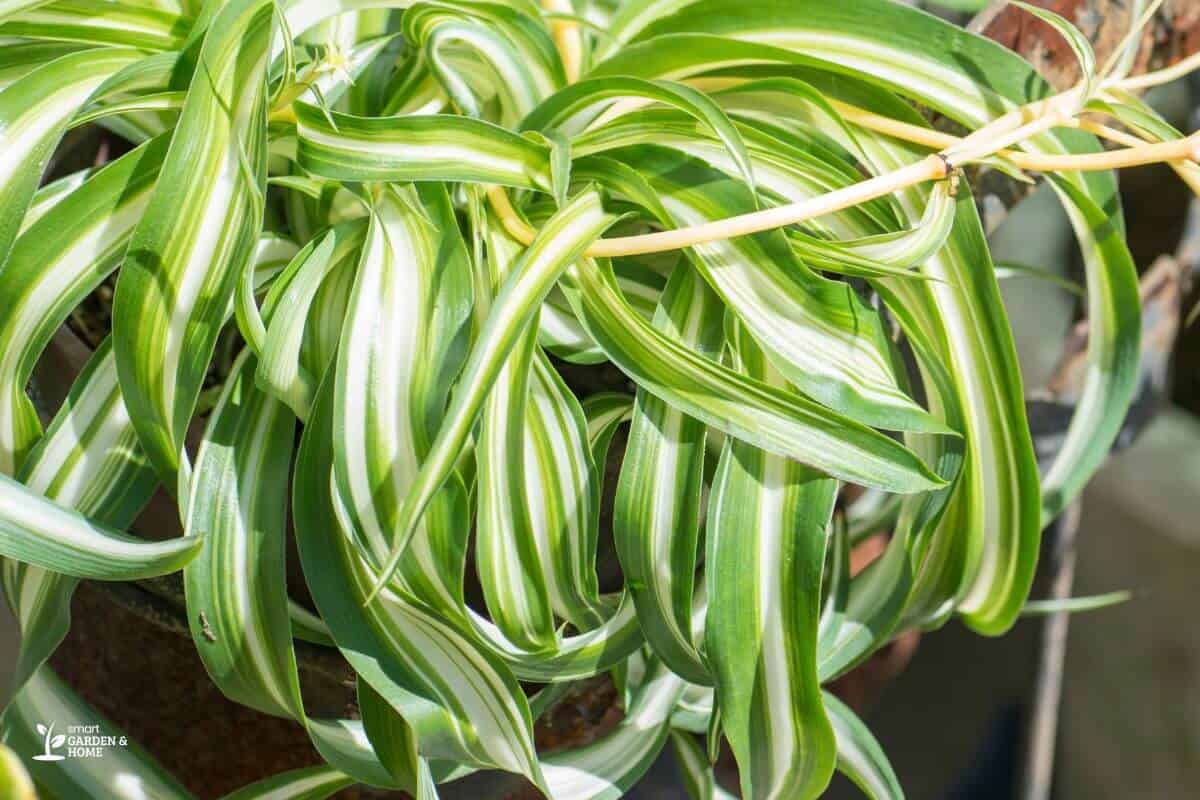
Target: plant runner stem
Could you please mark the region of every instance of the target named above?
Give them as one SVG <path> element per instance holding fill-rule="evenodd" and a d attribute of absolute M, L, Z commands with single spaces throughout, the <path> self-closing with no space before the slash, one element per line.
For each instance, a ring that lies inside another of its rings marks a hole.
<path fill-rule="evenodd" d="M 953 167 L 942 155 L 933 155 L 915 164 L 806 200 L 694 226 L 639 235 L 600 239 L 584 252 L 587 257 L 607 257 L 644 254 L 673 250 L 760 232 L 805 221 L 889 195 L 916 184 L 948 177 Z M 512 207 L 502 187 L 492 187 L 487 197 L 508 233 L 526 245 L 532 242 L 536 232 L 523 221 Z"/>
<path fill-rule="evenodd" d="M 1123 79 L 1114 83 L 1111 87 L 1128 91 L 1138 91 L 1167 83 L 1183 77 L 1200 68 L 1200 52 L 1193 54 L 1173 65 L 1156 71 Z"/>
<path fill-rule="evenodd" d="M 583 50 L 580 38 L 579 23 L 572 19 L 560 18 L 549 22 L 551 32 L 562 61 L 566 78 L 568 84 L 576 82 L 582 73 Z M 542 6 L 545 10 L 556 14 L 573 15 L 575 11 L 569 0 L 542 0 Z"/>
<path fill-rule="evenodd" d="M 608 257 L 645 254 L 679 249 L 795 224 L 868 202 L 920 183 L 947 178 L 954 168 L 995 155 L 1010 144 L 1062 123 L 1071 126 L 1075 120 L 1060 118 L 1057 104 L 1042 102 L 1046 116 L 1032 119 L 1021 109 L 1010 113 L 961 140 L 955 137 L 952 146 L 919 162 L 814 198 L 694 226 L 639 235 L 600 239 L 585 252 L 588 257 Z M 1086 171 L 1106 170 L 1152 163 L 1196 160 L 1200 155 L 1200 134 L 1183 139 L 1091 154 L 1054 156 L 1038 156 L 1043 171 L 1081 170 Z M 525 223 L 512 207 L 502 186 L 488 190 L 489 201 L 509 234 L 524 244 L 531 243 L 537 232 Z M 988 142 L 994 126 L 1000 138 Z"/>
<path fill-rule="evenodd" d="M 1132 135 L 1095 122 L 1084 120 L 1070 120 L 1060 123 L 1057 127 L 1076 127 L 1101 137 L 1128 146 L 1124 149 L 1101 153 L 1064 156 L 1021 152 L 1008 149 L 997 150 L 996 154 L 1019 168 L 1039 172 L 1049 172 L 1073 170 L 1088 171 L 1125 168 L 1166 161 L 1175 162 L 1197 160 L 1200 144 L 1195 136 L 1169 142 L 1149 143 Z M 837 101 L 829 101 L 846 121 L 858 126 L 913 143 L 943 149 L 955 148 L 964 140 L 953 135 L 892 119 Z"/>

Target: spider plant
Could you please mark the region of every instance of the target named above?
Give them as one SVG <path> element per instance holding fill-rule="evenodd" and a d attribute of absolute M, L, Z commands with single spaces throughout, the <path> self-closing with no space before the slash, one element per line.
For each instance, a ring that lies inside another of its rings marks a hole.
<path fill-rule="evenodd" d="M 907 629 L 936 627 L 955 615 L 984 636 L 1005 633 L 1028 598 L 1042 529 L 1077 496 L 1111 448 L 1135 389 L 1140 327 L 1136 272 L 1126 246 L 1113 168 L 1163 160 L 1198 187 L 1197 141 L 1172 130 L 1129 91 L 1175 75 L 1126 76 L 1137 33 L 1104 65 L 1066 21 L 1033 8 L 1072 44 L 1085 78 L 1057 94 L 1017 55 L 930 15 L 886 0 L 547 0 L 5 0 L 0 6 L 0 537 L 5 592 L 23 630 L 16 697 L 4 716 L 4 738 L 20 754 L 40 751 L 36 724 L 91 715 L 43 663 L 64 636 L 77 580 L 128 581 L 182 570 L 193 640 L 212 679 L 229 698 L 303 726 L 327 764 L 250 785 L 236 797 L 321 797 L 356 782 L 434 798 L 440 784 L 482 769 L 519 773 L 552 798 L 617 798 L 670 743 L 695 794 L 717 796 L 708 756 L 728 741 L 746 798 L 814 798 L 840 769 L 874 799 L 903 796 L 884 754 L 853 712 L 822 688 Z M 1082 395 L 1057 456 L 1038 472 L 1009 325 L 965 168 L 1045 175 L 1067 210 L 1085 257 L 1090 336 Z M 46 427 L 25 390 L 37 361 L 71 311 L 115 273 L 111 329 Z M 98 759 L 29 766 L 39 783 L 59 797 L 189 796 L 143 752 L 131 746 Z M 585 748 L 539 755 L 531 725 L 573 681 L 609 672 L 621 691 L 624 721 Z M 294 637 L 334 644 L 357 673 L 361 719 L 310 716 L 300 692 Z M 108 163 L 41 184 L 68 130 L 102 128 L 131 148 Z M 184 536 L 151 542 L 125 532 L 159 485 L 176 500 Z M 853 577 L 847 559 L 870 508 L 889 508 L 887 552 Z M 285 585 L 285 543 L 293 531 L 315 612 L 290 600 Z M 615 594 L 600 590 L 596 542 L 612 535 L 625 581 Z M 563 379 L 608 362 L 630 380 L 590 394 Z M 843 486 L 863 487 L 865 501 L 836 512 Z M 463 581 L 474 571 L 483 601 L 469 603 Z M 236 359 L 214 359 L 218 341 L 237 341 Z M 617 428 L 628 423 L 628 446 L 609 453 Z M 612 526 L 600 530 L 600 504 L 612 496 Z M 191 424 L 203 426 L 198 450 L 186 444 Z"/>

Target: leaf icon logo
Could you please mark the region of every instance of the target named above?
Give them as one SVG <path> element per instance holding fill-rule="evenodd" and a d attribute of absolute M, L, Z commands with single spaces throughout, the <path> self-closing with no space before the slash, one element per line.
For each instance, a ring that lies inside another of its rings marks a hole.
<path fill-rule="evenodd" d="M 37 732 L 44 737 L 44 750 L 43 754 L 33 756 L 34 760 L 43 761 L 56 761 L 63 760 L 64 756 L 58 755 L 53 753 L 53 749 L 61 746 L 65 743 L 66 739 L 65 735 L 61 734 L 54 736 L 53 734 L 54 722 L 47 727 L 39 722 L 36 726 Z"/>

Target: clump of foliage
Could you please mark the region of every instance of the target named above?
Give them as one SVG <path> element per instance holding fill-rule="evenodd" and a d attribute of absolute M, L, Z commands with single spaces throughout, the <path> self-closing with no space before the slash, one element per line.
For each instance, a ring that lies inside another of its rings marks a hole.
<path fill-rule="evenodd" d="M 875 799 L 902 796 L 893 772 L 866 728 L 823 687 L 907 629 L 936 627 L 954 614 L 987 636 L 1008 630 L 1029 594 L 1042 530 L 1083 488 L 1113 443 L 1135 388 L 1140 326 L 1136 273 L 1124 240 L 1113 168 L 1164 160 L 1197 187 L 1196 148 L 1128 92 L 1170 76 L 1126 77 L 1135 35 L 1104 65 L 1065 21 L 1038 11 L 1075 48 L 1085 79 L 1057 95 L 1016 54 L 933 17 L 887 0 L 549 0 L 321 0 L 9 0 L 0 6 L 0 538 L 5 592 L 22 625 L 19 691 L 4 717 L 5 740 L 20 753 L 40 750 L 35 724 L 90 715 L 43 664 L 67 631 L 69 597 L 79 579 L 128 581 L 182 570 L 194 642 L 213 680 L 229 698 L 304 726 L 328 765 L 272 778 L 236 796 L 319 797 L 356 782 L 434 797 L 439 784 L 484 768 L 520 773 L 553 798 L 616 798 L 639 778 L 669 740 L 696 794 L 716 796 L 708 756 L 724 738 L 734 753 L 746 798 L 813 798 L 840 768 Z M 1044 173 L 1069 213 L 1085 257 L 1091 337 L 1079 406 L 1054 461 L 1038 473 L 1010 329 L 964 167 L 981 165 L 1021 180 Z M 46 428 L 25 391 L 37 360 L 71 311 L 118 269 L 111 330 Z M 588 747 L 539 756 L 531 725 L 573 681 L 609 672 L 622 692 L 625 720 Z M 31 766 L 37 779 L 61 797 L 128 797 L 187 793 L 132 746 L 101 759 Z M 357 673 L 361 720 L 309 717 L 301 697 L 293 636 L 334 644 Z M 133 146 L 112 162 L 39 186 L 65 131 L 100 126 Z M 185 536 L 150 542 L 124 533 L 159 485 L 175 495 Z M 601 592 L 595 563 L 605 491 L 625 584 L 616 594 Z M 577 396 L 559 368 L 608 362 L 637 388 Z M 852 578 L 847 551 L 880 518 L 892 533 L 884 556 Z M 316 614 L 288 598 L 283 564 L 290 519 Z M 891 509 L 884 518 L 834 517 L 843 483 L 866 488 L 858 508 Z M 235 333 L 241 352 L 206 391 L 218 339 Z M 626 421 L 630 432 L 615 485 L 604 486 L 610 440 Z M 970 131 L 961 137 L 933 129 L 921 108 Z M 474 608 L 463 593 L 467 570 L 476 572 L 484 602 Z M 201 418 L 202 443 L 189 452 L 187 428 Z"/>

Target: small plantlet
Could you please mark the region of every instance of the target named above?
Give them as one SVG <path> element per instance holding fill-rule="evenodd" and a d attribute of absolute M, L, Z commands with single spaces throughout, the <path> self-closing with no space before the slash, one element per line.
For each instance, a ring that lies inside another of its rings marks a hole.
<path fill-rule="evenodd" d="M 1020 57 L 979 36 L 889 0 L 498 0 L 119 0 L 7 0 L 0 4 L 0 534 L 4 592 L 23 630 L 14 699 L 3 717 L 4 741 L 24 757 L 62 745 L 49 722 L 93 715 L 44 663 L 66 634 L 70 599 L 78 580 L 135 581 L 182 571 L 190 629 L 209 676 L 229 699 L 302 726 L 327 764 L 263 779 L 235 797 L 323 797 L 356 783 L 434 798 L 442 785 L 484 769 L 516 773 L 556 800 L 610 800 L 630 789 L 668 744 L 697 797 L 721 797 L 709 759 L 727 742 L 746 798 L 817 798 L 840 769 L 874 799 L 904 796 L 882 750 L 852 710 L 824 688 L 907 630 L 936 628 L 954 615 L 982 635 L 1003 635 L 1026 607 L 1043 529 L 1076 499 L 1112 447 L 1136 390 L 1141 321 L 1137 276 L 1123 233 L 1114 169 L 1163 162 L 1200 191 L 1200 138 L 1175 131 L 1132 93 L 1183 75 L 1200 60 L 1131 78 L 1132 49 L 1159 2 L 1139 3 L 1134 27 L 1113 58 L 1098 64 L 1087 39 L 1060 17 L 1022 3 L 1066 39 L 1084 77 L 1057 94 Z M 1050 183 L 1067 211 L 1085 257 L 1088 350 L 1078 407 L 1054 458 L 1039 471 L 1025 411 L 1023 379 L 970 182 L 982 169 Z M 133 746 L 107 749 L 104 761 L 37 764 L 36 780 L 61 798 L 191 795 Z M 41 417 L 26 392 L 36 364 L 76 308 L 98 298 L 115 275 L 110 321 L 54 417 Z M 539 753 L 532 727 L 577 682 L 610 674 L 620 697 L 623 720 L 586 747 Z M 342 720 L 313 716 L 305 706 L 294 636 L 336 647 L 357 676 L 359 714 Z M 183 536 L 155 542 L 126 533 L 159 486 L 174 497 Z M 80 171 L 55 169 L 77 135 L 90 131 L 119 155 Z M 848 553 L 861 534 L 891 533 L 879 560 L 852 576 Z M 288 597 L 284 557 L 293 534 L 313 608 Z M 601 590 L 598 543 L 612 537 L 623 583 Z M 848 486 L 867 499 L 834 518 Z"/>

